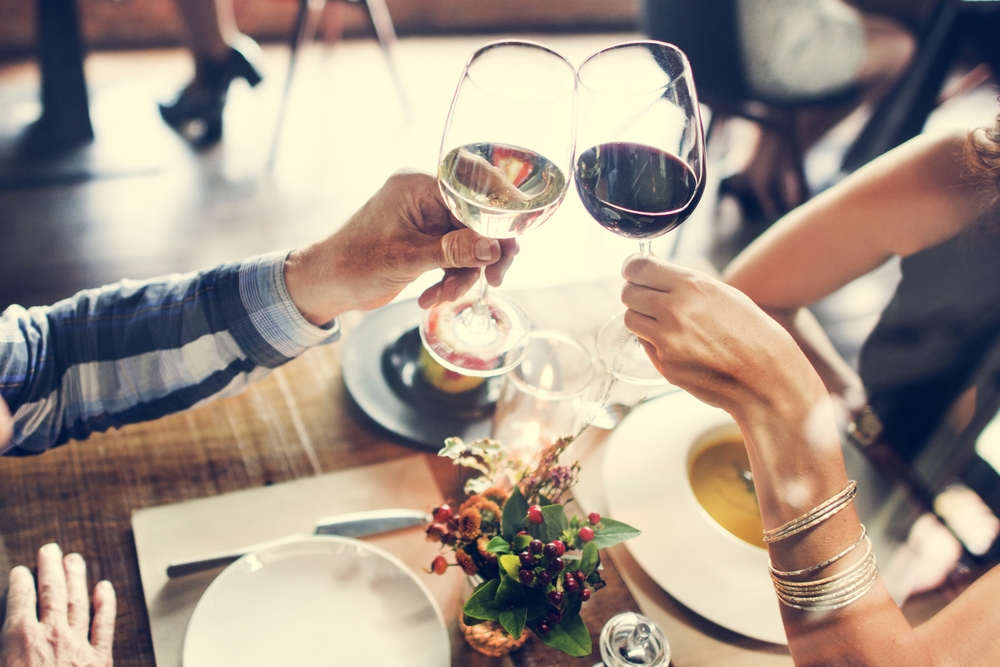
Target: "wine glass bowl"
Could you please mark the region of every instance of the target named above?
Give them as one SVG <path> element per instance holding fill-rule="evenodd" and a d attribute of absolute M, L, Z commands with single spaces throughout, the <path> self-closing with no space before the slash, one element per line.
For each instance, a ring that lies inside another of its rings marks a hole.
<path fill-rule="evenodd" d="M 673 45 L 650 40 L 615 45 L 589 56 L 578 69 L 579 110 L 577 144 L 583 148 L 575 160 L 576 189 L 586 210 L 603 227 L 621 236 L 639 240 L 641 254 L 649 256 L 650 240 L 680 226 L 697 207 L 705 187 L 705 161 L 704 136 L 694 83 L 686 56 Z M 617 377 L 637 384 L 663 384 L 663 379 L 648 358 L 639 340 L 626 328 L 621 314 L 610 319 L 598 333 L 597 346 L 599 359 Z"/>
<path fill-rule="evenodd" d="M 438 180 L 444 202 L 459 221 L 484 236 L 500 239 L 516 237 L 546 222 L 558 208 L 568 189 L 574 152 L 576 84 L 576 70 L 561 55 L 542 45 L 527 41 L 509 40 L 488 44 L 470 55 L 454 96 L 442 140 L 438 164 Z M 531 330 L 530 321 L 516 305 L 496 294 L 490 294 L 483 269 L 477 290 L 454 302 L 441 304 L 426 311 L 420 330 L 425 347 L 436 361 L 452 371 L 475 376 L 500 375 L 519 363 L 526 352 Z"/>

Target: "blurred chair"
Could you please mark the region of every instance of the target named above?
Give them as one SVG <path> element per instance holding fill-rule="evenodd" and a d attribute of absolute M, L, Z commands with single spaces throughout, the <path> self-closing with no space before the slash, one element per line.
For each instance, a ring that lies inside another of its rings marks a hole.
<path fill-rule="evenodd" d="M 273 169 L 278 145 L 280 140 L 300 47 L 314 38 L 319 17 L 330 0 L 298 0 L 298 8 L 290 41 L 290 55 L 288 73 L 279 111 L 277 123 L 268 161 L 268 170 Z M 407 116 L 410 112 L 409 103 L 393 57 L 392 51 L 397 41 L 395 29 L 389 12 L 384 0 L 340 0 L 359 5 L 363 4 L 374 28 L 392 78 Z"/>

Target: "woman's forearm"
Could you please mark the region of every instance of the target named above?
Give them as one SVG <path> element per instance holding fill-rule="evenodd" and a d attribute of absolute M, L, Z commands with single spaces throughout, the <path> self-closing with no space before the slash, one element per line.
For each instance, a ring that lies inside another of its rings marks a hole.
<path fill-rule="evenodd" d="M 782 409 L 776 410 L 771 406 L 746 406 L 733 412 L 746 441 L 765 530 L 772 530 L 792 522 L 849 487 L 831 404 L 821 389 L 811 395 L 787 396 Z M 796 665 L 938 665 L 929 644 L 915 634 L 880 580 L 876 579 L 869 591 L 845 607 L 834 610 L 801 610 L 780 602 L 789 647 Z M 796 582 L 827 578 L 865 565 L 866 545 L 853 503 L 815 526 L 769 545 L 769 558 L 774 568 L 784 573 L 811 569 L 847 551 L 846 555 L 825 566 L 791 579 Z"/>

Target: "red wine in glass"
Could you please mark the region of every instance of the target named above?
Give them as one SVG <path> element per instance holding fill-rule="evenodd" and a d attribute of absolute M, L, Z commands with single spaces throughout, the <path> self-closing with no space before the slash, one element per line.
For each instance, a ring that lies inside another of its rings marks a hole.
<path fill-rule="evenodd" d="M 574 171 L 578 193 L 589 214 L 608 231 L 639 241 L 640 254 L 649 257 L 651 239 L 676 228 L 693 213 L 703 195 L 705 179 L 704 139 L 696 90 L 686 56 L 673 45 L 654 41 L 638 41 L 613 46 L 590 55 L 578 69 L 579 104 L 577 142 L 583 151 L 577 154 Z M 610 318 L 596 335 L 598 356 L 615 378 L 638 384 L 661 385 L 665 381 L 651 362 L 641 342 L 626 328 L 622 315 Z"/>
<path fill-rule="evenodd" d="M 650 239 L 665 233 L 680 225 L 695 210 L 704 188 L 704 180 L 686 162 L 667 152 L 653 147 L 627 142 L 612 142 L 587 149 L 578 157 L 575 174 L 577 189 L 584 206 L 593 218 L 605 228 L 624 237 L 636 239 Z"/>

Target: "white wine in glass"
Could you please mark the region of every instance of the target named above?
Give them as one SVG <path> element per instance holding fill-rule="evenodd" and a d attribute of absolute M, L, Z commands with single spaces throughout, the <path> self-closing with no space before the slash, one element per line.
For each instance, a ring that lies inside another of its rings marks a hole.
<path fill-rule="evenodd" d="M 483 236 L 500 239 L 517 237 L 549 219 L 563 201 L 568 188 L 573 159 L 576 82 L 575 69 L 561 55 L 540 44 L 523 41 L 501 41 L 483 47 L 470 56 L 452 102 L 439 154 L 438 180 L 444 200 L 457 219 Z M 465 375 L 484 376 L 500 375 L 521 362 L 530 340 L 531 324 L 519 307 L 489 290 L 483 269 L 476 290 L 454 302 L 441 304 L 426 311 L 419 332 L 428 351 L 442 366 Z"/>

